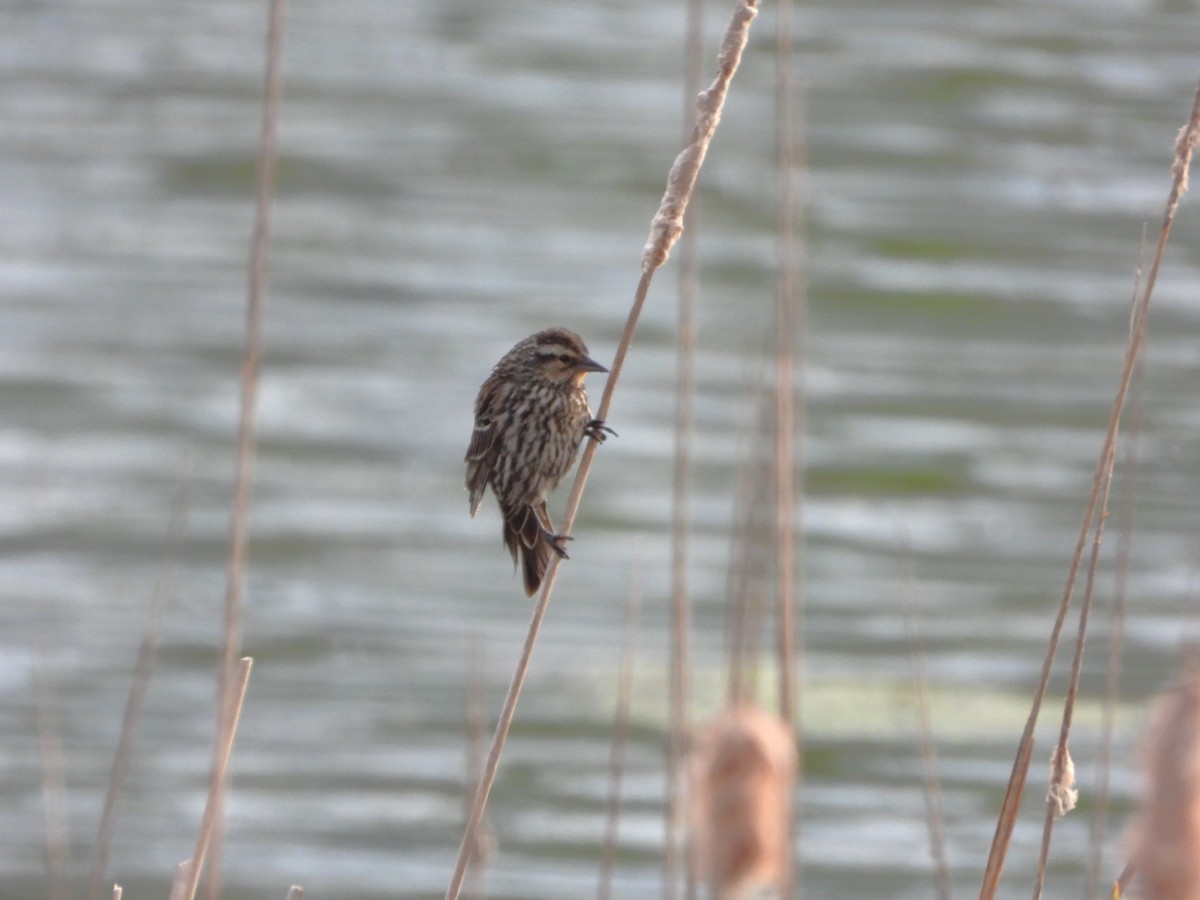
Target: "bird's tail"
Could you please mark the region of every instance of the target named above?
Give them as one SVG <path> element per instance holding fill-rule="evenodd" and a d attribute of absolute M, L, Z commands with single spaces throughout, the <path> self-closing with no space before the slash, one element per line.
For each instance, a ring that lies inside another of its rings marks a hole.
<path fill-rule="evenodd" d="M 534 510 L 530 505 L 523 504 L 502 510 L 504 520 L 503 538 L 516 566 L 520 555 L 523 572 L 525 593 L 532 597 L 540 586 L 548 566 L 551 555 L 555 552 Z"/>

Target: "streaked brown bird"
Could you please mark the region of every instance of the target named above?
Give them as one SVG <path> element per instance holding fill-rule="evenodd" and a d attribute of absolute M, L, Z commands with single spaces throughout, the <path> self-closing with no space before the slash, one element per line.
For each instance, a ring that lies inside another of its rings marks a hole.
<path fill-rule="evenodd" d="M 564 328 L 549 328 L 520 341 L 498 362 L 480 389 L 476 402 L 474 428 L 466 456 L 466 487 L 470 494 L 470 514 L 474 516 L 489 484 L 498 501 L 503 519 L 503 540 L 515 563 L 521 558 L 526 595 L 532 596 L 541 584 L 552 552 L 567 558 L 563 545 L 569 537 L 556 534 L 545 503 L 548 495 L 572 467 L 584 436 L 602 443 L 610 429 L 593 417 L 587 402 L 584 379 L 588 373 L 609 371 L 590 357 L 580 336 Z"/>

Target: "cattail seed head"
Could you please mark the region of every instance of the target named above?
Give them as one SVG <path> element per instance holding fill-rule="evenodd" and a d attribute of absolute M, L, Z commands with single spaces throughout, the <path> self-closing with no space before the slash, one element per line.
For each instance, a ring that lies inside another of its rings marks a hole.
<path fill-rule="evenodd" d="M 697 877 L 708 881 L 714 897 L 724 900 L 746 897 L 756 890 L 779 888 L 788 868 L 791 850 L 788 840 L 791 799 L 796 769 L 796 744 L 792 731 L 780 718 L 755 707 L 738 706 L 724 711 L 701 731 L 693 760 L 690 814 Z"/>
<path fill-rule="evenodd" d="M 1142 742 L 1141 761 L 1146 784 L 1141 807 L 1131 833 L 1131 859 L 1142 880 L 1146 900 L 1200 900 L 1200 671 L 1195 660 L 1190 658 L 1179 683 L 1157 701 Z"/>

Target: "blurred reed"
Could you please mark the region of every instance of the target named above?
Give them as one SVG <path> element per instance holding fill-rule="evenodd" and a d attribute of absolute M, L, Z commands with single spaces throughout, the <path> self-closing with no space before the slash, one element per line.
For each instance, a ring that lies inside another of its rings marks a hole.
<path fill-rule="evenodd" d="M 915 591 L 910 587 L 905 593 L 905 632 L 909 650 L 910 671 L 916 715 L 922 767 L 922 777 L 931 857 L 934 869 L 934 882 L 938 900 L 950 900 L 952 895 L 950 871 L 947 859 L 941 784 L 933 730 L 929 688 L 925 664 L 925 654 L 916 617 Z M 907 584 L 912 585 L 913 579 L 910 571 L 906 576 Z"/>
<path fill-rule="evenodd" d="M 617 698 L 610 762 L 609 785 L 597 896 L 598 900 L 609 900 L 612 894 L 612 883 L 618 837 L 621 805 L 621 796 L 629 731 L 630 710 L 632 702 L 634 667 L 636 654 L 638 627 L 642 599 L 640 558 L 631 572 L 630 588 L 626 606 L 626 617 L 618 675 Z"/>
<path fill-rule="evenodd" d="M 1131 866 L 1137 871 L 1145 900 L 1200 900 L 1200 663 L 1193 648 L 1186 656 L 1179 682 L 1157 701 L 1143 735 L 1140 751 L 1142 769 L 1146 784 L 1141 804 L 1130 837 Z"/>
<path fill-rule="evenodd" d="M 43 648 L 39 648 L 34 658 L 33 681 L 37 733 L 42 775 L 43 827 L 46 864 L 47 900 L 68 900 L 71 894 L 70 867 L 70 847 L 64 767 L 59 722 L 58 700 Z"/>
<path fill-rule="evenodd" d="M 789 821 L 796 768 L 796 745 L 791 727 L 780 717 L 754 706 L 742 705 L 728 708 L 698 731 L 692 767 L 690 821 L 695 849 L 696 878 L 705 881 L 716 900 L 737 900 L 765 889 L 782 897 L 790 866 L 791 850 Z"/>
<path fill-rule="evenodd" d="M 195 847 L 192 857 L 181 865 L 182 877 L 178 872 L 171 896 L 175 898 L 178 893 L 179 900 L 193 900 L 218 825 L 223 793 L 226 789 L 229 763 L 253 662 L 251 658 L 246 657 L 239 662 L 230 703 L 226 708 L 226 719 L 219 724 L 218 731 L 221 739 L 214 769 L 210 777 L 208 796 L 198 831 Z"/>
<path fill-rule="evenodd" d="M 670 671 L 669 688 L 669 718 L 664 815 L 664 900 L 674 899 L 678 879 L 682 815 L 686 804 L 684 771 L 691 723 L 690 639 L 691 613 L 688 573 L 690 542 L 690 484 L 694 427 L 696 319 L 695 312 L 698 290 L 697 209 L 694 203 L 686 215 L 686 225 L 680 244 L 677 298 L 676 372 L 674 444 L 672 486 Z M 704 3 L 700 0 L 687 0 L 683 90 L 683 137 L 686 142 L 693 126 L 693 101 L 700 88 L 703 69 Z M 695 896 L 686 858 L 691 851 L 684 845 L 685 897 Z"/>
<path fill-rule="evenodd" d="M 1172 185 L 1167 200 L 1162 223 L 1143 292 L 1134 311 L 1126 356 L 1077 541 L 1038 682 L 1001 807 L 980 890 L 980 900 L 995 898 L 1016 819 L 1032 754 L 1035 728 L 1084 551 L 1115 450 L 1120 421 L 1139 356 L 1143 346 L 1150 303 L 1165 249 L 1180 201 L 1187 188 L 1188 169 L 1200 135 L 1200 90 L 1198 86 L 1189 119 L 1178 135 L 1172 167 Z M 1059 755 L 1055 758 L 1064 763 L 1066 757 Z M 1060 737 L 1060 748 L 1066 741 Z M 1069 727 L 1069 717 L 1063 721 Z"/>
<path fill-rule="evenodd" d="M 1098 894 L 1103 863 L 1109 800 L 1116 712 L 1119 693 L 1127 595 L 1131 562 L 1139 449 L 1144 409 L 1144 362 L 1139 360 L 1135 373 L 1130 402 L 1132 416 L 1131 439 L 1126 445 L 1126 460 L 1121 472 L 1124 488 L 1120 491 L 1115 585 L 1106 662 L 1106 684 L 1100 732 L 1096 799 L 1089 839 L 1090 847 L 1084 896 L 1093 897 Z M 1142 247 L 1135 273 L 1131 310 L 1136 308 L 1145 250 L 1145 228 L 1143 228 Z"/>
<path fill-rule="evenodd" d="M 101 900 L 116 829 L 119 801 L 124 787 L 130 759 L 163 628 L 167 606 L 174 591 L 175 575 L 188 512 L 191 472 L 175 499 L 168 525 L 162 572 L 155 587 L 149 617 L 143 633 L 123 714 L 120 734 L 115 752 L 95 844 L 93 848 L 87 895 L 88 900 Z"/>
<path fill-rule="evenodd" d="M 218 769 L 220 752 L 228 737 L 219 730 L 237 720 L 232 710 L 235 699 L 233 684 L 241 650 L 242 591 L 244 586 L 248 535 L 248 519 L 255 452 L 257 401 L 262 359 L 262 335 L 268 274 L 268 258 L 271 215 L 275 188 L 278 118 L 282 88 L 284 0 L 268 0 L 263 103 L 259 147 L 255 170 L 255 216 L 250 244 L 245 336 L 240 373 L 241 394 L 236 447 L 234 488 L 231 514 L 222 646 L 217 669 L 217 735 L 214 744 L 212 767 Z M 223 866 L 224 802 L 228 787 L 223 781 L 216 785 L 212 855 L 206 894 L 209 900 L 219 900 Z"/>

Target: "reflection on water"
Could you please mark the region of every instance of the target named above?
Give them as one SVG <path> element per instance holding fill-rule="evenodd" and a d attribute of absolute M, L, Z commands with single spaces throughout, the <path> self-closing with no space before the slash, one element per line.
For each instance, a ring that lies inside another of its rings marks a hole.
<path fill-rule="evenodd" d="M 448 877 L 462 819 L 464 654 L 471 633 L 484 637 L 488 709 L 498 708 L 529 612 L 500 544 L 494 511 L 469 520 L 460 471 L 475 390 L 493 360 L 522 336 L 552 323 L 576 328 L 602 360 L 616 347 L 647 226 L 679 139 L 682 10 L 625 3 L 354 3 L 291 8 L 244 644 L 257 662 L 236 753 L 227 863 L 230 896 L 264 896 L 294 881 L 329 897 L 438 896 Z M 1142 222 L 1159 220 L 1174 135 L 1191 105 L 1196 19 L 1191 8 L 1134 4 L 1098 12 L 1072 5 L 849 4 L 804 8 L 798 20 L 809 172 L 806 462 L 808 743 L 802 841 L 807 889 L 815 896 L 928 896 L 928 872 L 902 618 L 906 569 L 913 569 L 927 643 L 957 891 L 974 890 L 1088 487 L 1116 379 Z M 43 650 L 57 687 L 73 844 L 81 861 L 92 843 L 132 662 L 160 569 L 172 498 L 189 482 L 190 515 L 163 650 L 134 756 L 112 871 L 131 897 L 160 896 L 176 863 L 189 853 L 205 784 L 231 475 L 264 11 L 244 0 L 192 5 L 31 0 L 0 10 L 0 282 L 6 298 L 0 335 L 0 588 L 1 876 L 14 897 L 40 894 L 40 791 L 29 682 L 34 650 Z M 491 804 L 500 850 L 487 876 L 491 896 L 564 898 L 594 891 L 622 604 L 634 551 L 647 562 L 647 602 L 618 895 L 652 896 L 657 887 L 673 372 L 673 284 L 665 272 L 655 287 L 610 418 L 621 435 L 602 449 Z M 701 706 L 719 697 L 725 579 L 747 375 L 765 345 L 773 293 L 772 16 L 764 12 L 704 174 L 694 584 Z M 1135 701 L 1169 677 L 1192 579 L 1195 462 L 1196 228 L 1185 204 L 1157 291 L 1142 439 L 1127 691 Z M 1079 814 L 1055 833 L 1061 884 L 1075 884 L 1088 824 Z M 1009 868 L 1013 891 L 1032 868 L 1038 815 L 1019 828 Z M 1092 777 L 1094 708 L 1073 743 L 1086 794 Z M 1117 775 L 1118 823 L 1134 787 L 1124 763 Z M 1121 721 L 1124 761 L 1140 705 Z"/>

